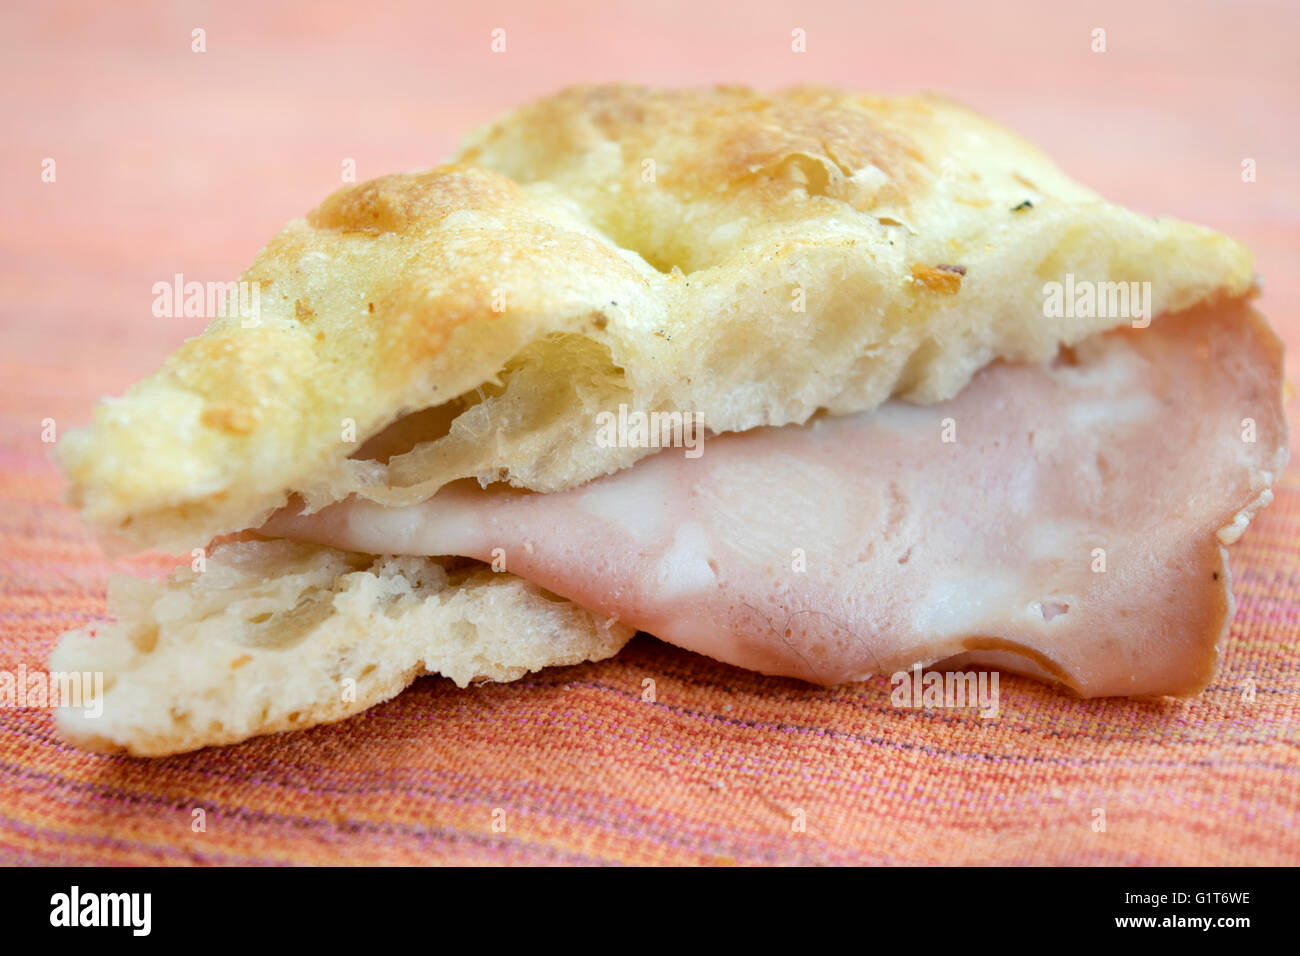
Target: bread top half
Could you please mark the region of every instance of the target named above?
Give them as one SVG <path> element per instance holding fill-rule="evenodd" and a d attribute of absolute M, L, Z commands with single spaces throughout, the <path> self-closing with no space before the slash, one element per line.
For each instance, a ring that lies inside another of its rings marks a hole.
<path fill-rule="evenodd" d="M 463 477 L 551 493 L 628 466 L 655 448 L 604 447 L 597 439 L 597 414 L 628 409 L 694 413 L 714 432 L 801 422 L 820 411 L 841 414 L 869 409 L 894 396 L 925 403 L 950 398 L 990 360 L 1042 360 L 1085 337 L 1133 321 L 1126 315 L 1045 315 L 1045 285 L 1054 282 L 1150 282 L 1152 314 L 1174 313 L 1213 298 L 1245 296 L 1252 287 L 1252 259 L 1246 247 L 1207 228 L 1136 213 L 1103 201 L 1017 135 L 947 98 L 933 95 L 887 98 L 808 87 L 767 94 L 739 87 L 679 90 L 592 85 L 569 89 L 521 108 L 470 135 L 450 164 L 343 187 L 273 238 L 240 279 L 257 293 L 258 311 L 219 317 L 122 397 L 98 403 L 91 425 L 64 436 L 58 454 L 71 483 L 69 499 L 98 533 L 117 545 L 183 550 L 260 522 L 296 494 L 312 509 L 353 494 L 396 505 L 418 500 Z"/>

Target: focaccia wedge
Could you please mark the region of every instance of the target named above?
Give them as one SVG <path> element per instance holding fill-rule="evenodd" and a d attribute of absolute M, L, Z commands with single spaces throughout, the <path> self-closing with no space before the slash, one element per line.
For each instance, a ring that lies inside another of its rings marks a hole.
<path fill-rule="evenodd" d="M 1252 257 L 1241 244 L 1204 228 L 1126 211 L 1076 184 L 1030 144 L 975 113 L 939 96 L 881 98 L 805 88 L 772 95 L 736 88 L 690 91 L 600 87 L 574 89 L 526 107 L 473 135 L 451 165 L 345 187 L 275 237 L 240 279 L 260 286 L 261 315 L 255 328 L 239 315 L 217 320 L 122 398 L 99 404 L 90 428 L 67 436 L 59 448 L 75 504 L 93 528 L 141 547 L 186 550 L 219 534 L 257 525 L 297 492 L 314 508 L 353 493 L 384 503 L 411 503 L 464 476 L 550 493 L 629 466 L 648 450 L 594 445 L 589 424 L 596 409 L 628 407 L 697 412 L 714 433 L 801 422 L 822 408 L 836 415 L 870 409 L 896 394 L 922 403 L 947 399 L 993 358 L 1033 361 L 1131 319 L 1109 316 L 1044 319 L 1042 286 L 1069 273 L 1097 282 L 1150 281 L 1152 314 L 1180 311 L 1215 296 L 1243 296 L 1252 283 Z M 409 450 L 384 464 L 356 457 L 360 444 L 407 415 L 441 407 Z"/>

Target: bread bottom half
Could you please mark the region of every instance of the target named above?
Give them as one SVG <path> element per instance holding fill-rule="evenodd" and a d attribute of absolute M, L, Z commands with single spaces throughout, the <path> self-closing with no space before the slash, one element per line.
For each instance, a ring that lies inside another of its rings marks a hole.
<path fill-rule="evenodd" d="M 440 673 L 463 687 L 479 681 L 510 681 L 545 667 L 613 657 L 635 632 L 631 627 L 593 613 L 506 572 L 495 573 L 483 564 L 415 557 L 378 557 L 289 541 L 244 540 L 216 544 L 200 571 L 186 565 L 161 582 L 117 576 L 109 584 L 109 611 L 115 621 L 65 633 L 50 658 L 51 672 L 103 673 L 103 696 L 94 707 L 60 707 L 56 713 L 56 728 L 73 745 L 98 751 L 162 756 L 343 719 L 394 696 L 420 676 Z"/>

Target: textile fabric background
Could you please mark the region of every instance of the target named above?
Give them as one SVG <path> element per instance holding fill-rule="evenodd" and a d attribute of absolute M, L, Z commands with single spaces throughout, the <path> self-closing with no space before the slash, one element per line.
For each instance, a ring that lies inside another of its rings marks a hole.
<path fill-rule="evenodd" d="M 178 273 L 201 281 L 234 279 L 277 228 L 338 188 L 343 161 L 354 159 L 359 179 L 440 162 L 470 125 L 567 83 L 621 79 L 667 84 L 822 82 L 881 92 L 941 88 L 1020 130 L 1093 188 L 1144 211 L 1200 221 L 1247 241 L 1266 280 L 1260 306 L 1289 341 L 1291 378 L 1300 352 L 1299 186 L 1300 5 L 1281 2 L 882 3 L 667 0 L 634 3 L 504 2 L 5 4 L 0 17 L 0 669 L 41 668 L 60 631 L 105 617 L 105 579 L 112 572 L 163 574 L 176 560 L 152 554 L 108 562 L 67 507 L 41 431 L 48 417 L 62 430 L 86 421 L 93 401 L 149 373 L 201 321 L 152 317 L 152 284 Z M 154 762 L 79 753 L 58 742 L 47 710 L 0 708 L 0 863 L 986 863 L 1155 864 L 1300 863 L 1300 482 L 1294 468 L 1231 557 L 1239 608 L 1219 676 L 1205 694 L 1188 702 L 1078 701 L 1026 680 L 1004 675 L 1000 718 L 984 721 L 973 711 L 908 712 L 890 708 L 887 678 L 831 690 L 757 676 L 639 637 L 615 660 L 464 691 L 428 677 L 391 702 L 337 725 Z M 489 51 L 495 27 L 506 29 L 506 53 Z M 806 30 L 807 52 L 791 52 L 793 29 Z M 191 52 L 193 29 L 205 29 L 206 53 Z M 43 159 L 56 160 L 56 182 L 41 181 Z M 656 702 L 642 701 L 643 679 L 656 681 Z M 1092 52 L 1094 29 L 1105 29 L 1106 52 Z M 1243 160 L 1255 160 L 1255 182 L 1242 181 Z M 194 809 L 206 811 L 206 831 L 193 831 Z"/>

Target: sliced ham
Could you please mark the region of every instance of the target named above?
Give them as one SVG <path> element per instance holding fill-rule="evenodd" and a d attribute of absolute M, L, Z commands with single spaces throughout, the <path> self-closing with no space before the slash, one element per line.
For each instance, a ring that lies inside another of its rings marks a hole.
<path fill-rule="evenodd" d="M 1208 683 L 1234 606 L 1224 546 L 1237 538 L 1286 464 L 1286 427 L 1281 405 L 1281 346 L 1259 315 L 1238 302 L 1174 316 L 1088 341 L 1049 365 L 990 365 L 954 400 L 927 408 L 894 401 L 871 413 L 710 437 L 698 459 L 670 447 L 626 470 L 565 493 L 541 494 L 457 484 L 416 506 L 389 508 L 353 498 L 306 517 L 283 510 L 260 531 L 362 552 L 469 556 L 495 565 L 675 644 L 752 670 L 830 685 L 932 664 L 1002 667 L 1065 685 L 1082 696 L 1190 694 Z"/>

